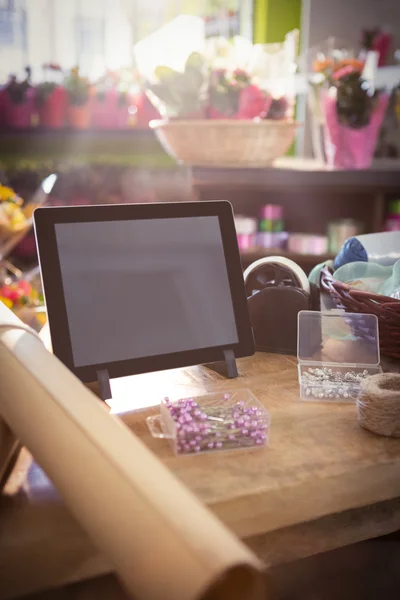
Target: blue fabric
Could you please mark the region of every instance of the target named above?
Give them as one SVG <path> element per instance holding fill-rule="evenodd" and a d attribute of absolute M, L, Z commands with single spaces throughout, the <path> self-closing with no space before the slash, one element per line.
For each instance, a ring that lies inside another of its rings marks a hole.
<path fill-rule="evenodd" d="M 336 257 L 334 261 L 334 266 L 335 270 L 348 263 L 353 262 L 368 262 L 368 255 L 364 247 L 361 243 L 356 237 L 347 239 L 342 248 Z"/>

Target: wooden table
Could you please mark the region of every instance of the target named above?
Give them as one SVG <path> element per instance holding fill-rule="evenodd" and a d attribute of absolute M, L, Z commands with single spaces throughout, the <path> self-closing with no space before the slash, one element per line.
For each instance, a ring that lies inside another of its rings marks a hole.
<path fill-rule="evenodd" d="M 381 438 L 358 427 L 355 405 L 301 402 L 299 398 L 295 357 L 256 353 L 255 357 L 239 360 L 240 379 L 229 381 L 205 367 L 194 367 L 113 381 L 114 411 L 124 411 L 123 420 L 198 497 L 230 528 L 264 559 L 269 567 L 400 530 L 400 440 Z M 7 573 L 8 586 L 17 585 L 24 591 L 21 574 L 26 570 L 35 572 L 36 587 L 81 579 L 110 571 L 112 566 L 97 553 L 85 535 L 69 515 L 52 485 L 32 458 L 24 452 L 7 485 L 0 509 L 0 573 Z M 154 406 L 131 412 L 135 408 L 152 405 L 168 394 L 171 398 L 195 395 L 208 391 L 232 390 L 249 387 L 271 413 L 272 419 L 270 447 L 261 449 L 175 458 L 166 441 L 152 439 L 146 425 L 145 417 L 158 411 Z"/>

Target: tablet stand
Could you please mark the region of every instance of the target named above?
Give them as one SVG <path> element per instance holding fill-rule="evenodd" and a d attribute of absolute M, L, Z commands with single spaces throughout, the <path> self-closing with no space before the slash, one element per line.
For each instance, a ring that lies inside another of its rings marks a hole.
<path fill-rule="evenodd" d="M 234 378 L 238 377 L 238 373 L 235 355 L 233 349 L 225 349 L 223 352 L 224 357 L 224 361 L 221 361 L 213 363 L 208 363 L 203 366 L 209 368 L 228 378 Z"/>
<path fill-rule="evenodd" d="M 103 369 L 98 371 L 97 372 L 97 380 L 99 387 L 99 395 L 100 399 L 104 401 L 108 400 L 112 398 L 109 374 L 107 369 Z"/>

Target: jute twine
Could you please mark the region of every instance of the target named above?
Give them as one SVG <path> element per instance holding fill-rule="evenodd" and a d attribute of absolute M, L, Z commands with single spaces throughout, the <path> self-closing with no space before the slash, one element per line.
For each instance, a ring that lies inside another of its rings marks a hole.
<path fill-rule="evenodd" d="M 366 379 L 362 384 L 360 392 L 357 401 L 357 406 L 358 420 L 361 426 L 379 435 L 394 437 L 400 437 L 400 374 L 385 373 L 372 376 Z"/>

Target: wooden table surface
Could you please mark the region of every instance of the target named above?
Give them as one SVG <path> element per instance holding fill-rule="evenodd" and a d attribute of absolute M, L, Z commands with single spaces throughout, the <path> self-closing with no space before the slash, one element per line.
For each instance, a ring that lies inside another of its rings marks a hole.
<path fill-rule="evenodd" d="M 294 357 L 258 353 L 253 357 L 239 361 L 240 378 L 230 381 L 203 366 L 137 376 L 113 381 L 113 412 L 120 412 L 123 420 L 160 458 L 219 518 L 263 558 L 268 565 L 275 565 L 400 530 L 400 441 L 376 436 L 359 427 L 354 404 L 311 403 L 299 401 L 296 364 Z M 85 535 L 69 515 L 53 486 L 28 453 L 24 451 L 9 480 L 0 507 L 0 570 L 12 569 L 13 560 L 20 556 L 15 578 L 19 577 L 25 568 L 35 569 L 37 579 L 50 585 L 56 581 L 68 582 L 112 570 L 107 560 L 99 556 Z M 167 441 L 151 438 L 144 418 L 159 411 L 153 406 L 163 397 L 186 397 L 210 391 L 233 390 L 248 387 L 271 413 L 272 422 L 269 448 L 175 458 Z M 63 558 L 69 558 L 59 573 Z"/>

